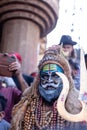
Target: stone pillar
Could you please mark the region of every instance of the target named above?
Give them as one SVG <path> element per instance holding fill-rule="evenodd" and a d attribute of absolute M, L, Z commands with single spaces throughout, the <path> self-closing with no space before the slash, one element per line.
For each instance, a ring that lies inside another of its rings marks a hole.
<path fill-rule="evenodd" d="M 1 6 L 0 13 L 0 26 L 2 26 L 2 31 L 0 47 L 1 52 L 13 52 L 15 51 L 20 53 L 23 59 L 22 65 L 23 71 L 23 72 L 27 73 L 31 73 L 31 72 L 36 70 L 37 66 L 37 57 L 39 53 L 38 51 L 38 47 L 39 39 L 44 37 L 55 28 L 57 22 L 58 16 L 58 0 L 7 0 L 2 0 L 4 1 L 0 1 L 0 8 Z"/>

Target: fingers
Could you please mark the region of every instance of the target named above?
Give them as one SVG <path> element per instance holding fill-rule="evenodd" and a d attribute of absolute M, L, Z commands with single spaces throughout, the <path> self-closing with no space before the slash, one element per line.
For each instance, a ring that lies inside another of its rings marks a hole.
<path fill-rule="evenodd" d="M 9 66 L 9 71 L 20 70 L 21 66 L 19 62 L 16 61 L 16 62 L 11 63 Z"/>

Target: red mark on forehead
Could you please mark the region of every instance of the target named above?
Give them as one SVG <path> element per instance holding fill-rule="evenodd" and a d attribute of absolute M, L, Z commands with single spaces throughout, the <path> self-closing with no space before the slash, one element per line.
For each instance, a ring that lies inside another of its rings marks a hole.
<path fill-rule="evenodd" d="M 48 72 L 50 75 L 51 73 L 50 69 L 50 65 L 49 63 Z"/>

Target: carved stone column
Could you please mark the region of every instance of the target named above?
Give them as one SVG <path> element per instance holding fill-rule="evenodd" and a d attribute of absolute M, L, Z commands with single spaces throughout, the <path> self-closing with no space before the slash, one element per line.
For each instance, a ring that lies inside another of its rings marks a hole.
<path fill-rule="evenodd" d="M 38 50 L 38 45 L 39 39 L 44 37 L 55 28 L 57 22 L 58 16 L 58 0 L 3 0 L 1 1 L 0 2 L 0 27 L 2 27 L 1 38 L 0 48 L 1 52 L 13 52 L 15 51 L 20 53 L 23 59 L 22 68 L 23 66 L 23 72 L 27 73 L 31 73 L 32 71 L 36 70 L 37 66 L 37 57 L 39 53 Z"/>

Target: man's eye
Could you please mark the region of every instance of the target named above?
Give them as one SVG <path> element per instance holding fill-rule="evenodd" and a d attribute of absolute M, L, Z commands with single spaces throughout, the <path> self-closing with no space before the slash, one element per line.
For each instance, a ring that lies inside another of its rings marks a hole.
<path fill-rule="evenodd" d="M 58 75 L 54 73 L 53 75 L 52 73 L 52 77 L 59 78 L 59 76 Z"/>
<path fill-rule="evenodd" d="M 41 77 L 44 79 L 48 79 L 49 76 L 47 75 L 42 75 Z"/>

